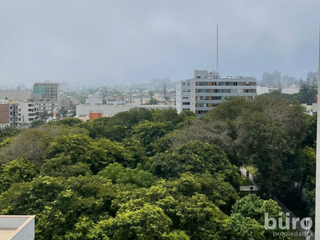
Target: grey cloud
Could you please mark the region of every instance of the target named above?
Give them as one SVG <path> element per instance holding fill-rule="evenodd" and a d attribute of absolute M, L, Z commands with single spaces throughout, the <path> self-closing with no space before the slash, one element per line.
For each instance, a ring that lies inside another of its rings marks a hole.
<path fill-rule="evenodd" d="M 216 24 L 220 25 L 220 69 L 222 75 L 253 75 L 260 78 L 263 71 L 279 70 L 284 74 L 294 75 L 298 77 L 305 77 L 308 71 L 317 69 L 318 39 L 318 30 L 320 6 L 317 0 L 304 1 L 300 0 L 247 0 L 243 1 L 233 0 L 198 0 L 163 0 L 159 1 L 149 0 L 122 0 L 118 1 L 100 0 L 90 1 L 76 0 L 35 1 L 0 0 L 0 85 L 17 82 L 29 85 L 33 82 L 49 79 L 53 81 L 64 81 L 81 85 L 123 82 L 145 82 L 157 77 L 171 77 L 173 81 L 191 77 L 194 69 L 215 69 L 215 64 Z"/>

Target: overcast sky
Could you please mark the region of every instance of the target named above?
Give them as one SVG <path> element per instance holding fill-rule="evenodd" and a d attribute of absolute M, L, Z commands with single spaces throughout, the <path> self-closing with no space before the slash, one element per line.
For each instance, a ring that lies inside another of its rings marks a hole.
<path fill-rule="evenodd" d="M 263 71 L 281 70 L 282 76 L 286 74 L 305 78 L 308 72 L 318 70 L 318 34 L 320 10 L 320 0 L 167 0 L 49 0 L 0 0 L 0 85 L 9 84 L 23 84 L 30 85 L 34 82 L 47 80 L 84 85 L 102 85 L 106 83 L 124 83 L 147 82 L 154 78 L 170 77 L 174 81 L 192 77 L 194 69 L 206 69 L 215 70 L 216 62 L 216 25 L 219 24 L 220 46 L 219 52 L 220 76 L 237 75 L 254 76 L 260 79 Z"/>

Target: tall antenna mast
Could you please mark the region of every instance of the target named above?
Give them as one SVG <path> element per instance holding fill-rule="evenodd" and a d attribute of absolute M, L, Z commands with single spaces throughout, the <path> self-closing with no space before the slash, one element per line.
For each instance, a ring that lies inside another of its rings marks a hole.
<path fill-rule="evenodd" d="M 216 70 L 218 74 L 219 70 L 219 62 L 217 61 L 219 61 L 218 57 L 219 45 L 218 39 L 219 41 L 219 29 L 217 24 L 217 39 L 216 54 Z"/>
<path fill-rule="evenodd" d="M 319 27 L 319 55 L 318 78 L 318 89 L 317 118 L 317 126 L 316 155 L 316 177 L 315 196 L 315 240 L 319 240 L 320 238 L 320 100 L 320 50 L 320 24 Z"/>

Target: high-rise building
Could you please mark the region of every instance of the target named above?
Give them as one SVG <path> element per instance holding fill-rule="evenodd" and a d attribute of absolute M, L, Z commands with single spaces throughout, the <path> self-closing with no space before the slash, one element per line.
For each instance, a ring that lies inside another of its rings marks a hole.
<path fill-rule="evenodd" d="M 245 77 L 241 76 L 233 77 L 220 78 L 216 72 L 209 72 L 206 70 L 194 70 L 194 79 L 190 79 L 183 81 L 176 82 L 176 108 L 179 113 L 185 110 L 190 110 L 194 112 L 197 117 L 202 117 L 210 110 L 230 97 L 237 96 L 241 96 L 252 100 L 256 93 L 257 80 L 252 77 Z"/>
<path fill-rule="evenodd" d="M 312 71 L 308 73 L 307 78 L 311 80 L 313 80 L 315 78 L 317 80 L 318 80 L 319 72 L 318 71 L 312 72 Z"/>
<path fill-rule="evenodd" d="M 272 84 L 276 86 L 280 86 L 281 80 L 281 73 L 278 71 L 274 71 L 272 75 Z"/>
<path fill-rule="evenodd" d="M 262 74 L 262 84 L 267 85 L 272 85 L 273 79 L 273 77 L 271 73 L 265 72 Z"/>
<path fill-rule="evenodd" d="M 281 80 L 281 73 L 278 71 L 274 71 L 273 73 L 265 72 L 262 74 L 262 84 L 265 85 L 276 86 L 280 86 Z"/>

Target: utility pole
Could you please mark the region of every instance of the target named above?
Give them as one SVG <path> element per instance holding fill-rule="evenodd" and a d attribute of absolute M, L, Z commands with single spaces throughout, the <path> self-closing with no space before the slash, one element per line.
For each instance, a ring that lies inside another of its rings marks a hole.
<path fill-rule="evenodd" d="M 315 240 L 320 240 L 320 104 L 319 100 L 320 96 L 320 24 L 319 27 L 319 58 L 318 75 L 319 73 L 318 82 L 318 93 L 317 114 L 317 137 L 316 144 L 317 142 L 316 149 L 316 180 L 315 193 L 316 197 L 315 202 Z"/>
<path fill-rule="evenodd" d="M 217 39 L 216 54 L 216 70 L 218 74 L 219 70 L 219 60 L 218 56 L 219 46 L 219 41 L 218 43 L 219 39 L 219 28 L 217 24 Z"/>

